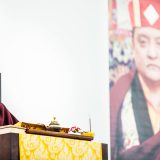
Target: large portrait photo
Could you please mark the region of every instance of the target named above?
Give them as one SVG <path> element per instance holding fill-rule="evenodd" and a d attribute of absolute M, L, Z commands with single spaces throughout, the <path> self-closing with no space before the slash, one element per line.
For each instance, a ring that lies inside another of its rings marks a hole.
<path fill-rule="evenodd" d="M 110 129 L 111 151 L 111 160 L 160 160 L 160 84 L 160 0 L 109 0 L 108 8 L 109 14 L 109 72 L 110 100 Z"/>

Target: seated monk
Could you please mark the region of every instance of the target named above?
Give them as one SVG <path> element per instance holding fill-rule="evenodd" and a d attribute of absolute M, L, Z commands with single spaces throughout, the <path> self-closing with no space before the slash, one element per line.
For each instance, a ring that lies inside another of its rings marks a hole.
<path fill-rule="evenodd" d="M 0 103 L 0 126 L 7 125 L 13 125 L 19 121 L 9 112 L 9 110 L 3 105 L 5 104 Z"/>

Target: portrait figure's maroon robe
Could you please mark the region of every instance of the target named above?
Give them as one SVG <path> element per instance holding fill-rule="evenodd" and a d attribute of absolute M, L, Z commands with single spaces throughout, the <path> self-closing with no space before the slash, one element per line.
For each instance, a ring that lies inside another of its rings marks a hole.
<path fill-rule="evenodd" d="M 111 135 L 111 160 L 160 160 L 160 132 L 152 136 L 139 145 L 131 147 L 131 148 L 126 150 L 122 152 L 117 149 L 118 144 L 117 143 L 119 138 L 123 138 L 118 135 L 122 135 L 118 133 L 117 134 L 117 130 L 122 133 L 121 131 L 122 131 L 120 116 L 121 116 L 121 109 L 124 98 L 127 92 L 130 87 L 135 74 L 134 70 L 133 72 L 132 70 L 130 73 L 120 78 L 116 84 L 115 84 L 111 90 L 110 95 L 110 121 L 111 131 L 110 129 Z"/>

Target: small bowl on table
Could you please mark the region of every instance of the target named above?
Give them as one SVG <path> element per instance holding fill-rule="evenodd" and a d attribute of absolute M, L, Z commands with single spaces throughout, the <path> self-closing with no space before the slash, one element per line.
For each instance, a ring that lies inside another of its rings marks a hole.
<path fill-rule="evenodd" d="M 60 132 L 61 128 L 60 126 L 56 125 L 50 125 L 45 128 L 49 131 Z"/>

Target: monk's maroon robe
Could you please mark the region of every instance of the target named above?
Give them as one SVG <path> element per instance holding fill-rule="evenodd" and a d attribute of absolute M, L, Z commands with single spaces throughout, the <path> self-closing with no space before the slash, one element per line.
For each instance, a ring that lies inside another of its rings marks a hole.
<path fill-rule="evenodd" d="M 18 122 L 18 121 L 9 111 L 4 105 L 5 104 L 0 103 L 0 126 L 7 125 L 12 125 Z"/>

